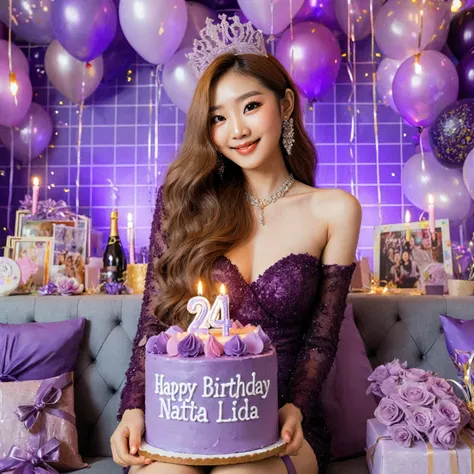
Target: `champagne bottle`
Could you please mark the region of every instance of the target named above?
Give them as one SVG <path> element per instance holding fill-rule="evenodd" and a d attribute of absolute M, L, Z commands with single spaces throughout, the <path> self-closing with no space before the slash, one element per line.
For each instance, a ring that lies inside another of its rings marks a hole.
<path fill-rule="evenodd" d="M 107 246 L 104 253 L 103 260 L 105 276 L 107 282 L 118 282 L 123 280 L 123 273 L 126 269 L 127 264 L 125 254 L 120 239 L 118 231 L 118 211 L 111 211 L 110 232 Z"/>

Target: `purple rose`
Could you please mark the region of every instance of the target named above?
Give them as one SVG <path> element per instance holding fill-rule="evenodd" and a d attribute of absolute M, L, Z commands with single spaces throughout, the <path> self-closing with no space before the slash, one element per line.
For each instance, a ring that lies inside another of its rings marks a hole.
<path fill-rule="evenodd" d="M 410 426 L 406 422 L 402 422 L 388 427 L 389 434 L 395 442 L 404 447 L 411 447 L 414 441 L 420 439 L 419 434 Z"/>
<path fill-rule="evenodd" d="M 456 397 L 454 391 L 451 385 L 444 379 L 440 377 L 432 376 L 427 379 L 427 385 L 429 389 L 436 397 L 440 399 Z"/>
<path fill-rule="evenodd" d="M 424 383 L 408 381 L 399 386 L 398 393 L 400 397 L 406 404 L 408 406 L 416 405 L 417 406 L 425 406 L 430 407 L 435 400 L 435 396 L 429 391 Z"/>
<path fill-rule="evenodd" d="M 451 401 L 447 399 L 443 399 L 434 404 L 433 412 L 435 419 L 435 424 L 454 424 L 459 426 L 461 419 L 461 415 L 459 410 L 457 406 Z"/>
<path fill-rule="evenodd" d="M 154 354 L 167 354 L 167 344 L 169 337 L 165 332 L 161 332 L 159 335 L 153 336 L 147 341 L 146 348 L 146 352 Z"/>
<path fill-rule="evenodd" d="M 393 359 L 395 360 L 385 365 L 386 368 L 389 374 L 389 375 L 396 376 L 401 376 L 406 368 L 407 367 L 407 363 L 405 362 L 401 365 L 398 359 Z"/>
<path fill-rule="evenodd" d="M 433 427 L 434 417 L 432 409 L 420 406 L 414 406 L 410 414 L 407 418 L 407 423 L 419 432 L 424 433 L 428 433 L 431 428 Z"/>
<path fill-rule="evenodd" d="M 204 353 L 204 349 L 202 341 L 194 334 L 190 333 L 183 339 L 178 343 L 178 354 L 182 357 L 197 357 Z"/>
<path fill-rule="evenodd" d="M 42 296 L 53 295 L 57 293 L 57 287 L 53 282 L 49 281 L 46 285 L 43 286 L 38 289 L 38 294 Z"/>
<path fill-rule="evenodd" d="M 385 397 L 384 396 L 380 389 L 380 384 L 377 382 L 372 382 L 368 388 L 366 392 L 367 395 L 372 394 L 381 398 Z"/>
<path fill-rule="evenodd" d="M 389 398 L 383 398 L 380 402 L 375 411 L 374 414 L 377 420 L 383 424 L 387 426 L 397 423 L 403 420 L 404 416 L 404 412 L 402 410 L 394 401 Z"/>
<path fill-rule="evenodd" d="M 424 382 L 428 380 L 429 376 L 427 372 L 422 369 L 416 368 L 412 368 L 404 371 L 402 376 L 404 380 L 418 382 Z"/>
<path fill-rule="evenodd" d="M 239 336 L 235 335 L 232 338 L 225 342 L 224 347 L 224 351 L 226 355 L 231 356 L 242 356 L 246 354 L 247 348 L 245 343 Z"/>
<path fill-rule="evenodd" d="M 456 447 L 458 435 L 458 431 L 456 426 L 451 424 L 443 424 L 434 427 L 430 432 L 428 436 L 429 442 L 435 447 L 446 449 L 452 449 Z"/>
<path fill-rule="evenodd" d="M 380 365 L 374 370 L 368 378 L 368 381 L 372 382 L 376 382 L 380 384 L 387 378 L 389 377 L 389 373 L 385 365 Z"/>
<path fill-rule="evenodd" d="M 384 380 L 380 385 L 380 391 L 385 395 L 389 395 L 397 392 L 399 384 L 399 378 L 396 376 L 390 376 Z"/>

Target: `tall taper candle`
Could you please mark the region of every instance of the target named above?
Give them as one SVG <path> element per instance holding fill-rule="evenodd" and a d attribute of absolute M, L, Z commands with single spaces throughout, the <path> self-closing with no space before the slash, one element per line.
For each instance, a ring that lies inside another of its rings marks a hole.
<path fill-rule="evenodd" d="M 34 176 L 33 181 L 32 204 L 32 213 L 34 216 L 37 212 L 38 203 L 39 197 L 39 178 Z"/>
<path fill-rule="evenodd" d="M 409 210 L 407 210 L 405 214 L 406 232 L 406 242 L 409 242 L 411 238 L 410 221 L 411 218 Z"/>
<path fill-rule="evenodd" d="M 135 264 L 135 250 L 134 246 L 135 244 L 134 235 L 134 231 L 133 216 L 130 212 L 127 217 L 127 232 L 129 251 L 129 256 L 130 264 Z"/>
<path fill-rule="evenodd" d="M 434 199 L 432 193 L 428 195 L 429 204 L 428 208 L 429 212 L 429 220 L 430 230 L 433 235 L 435 232 L 435 218 L 434 203 Z"/>

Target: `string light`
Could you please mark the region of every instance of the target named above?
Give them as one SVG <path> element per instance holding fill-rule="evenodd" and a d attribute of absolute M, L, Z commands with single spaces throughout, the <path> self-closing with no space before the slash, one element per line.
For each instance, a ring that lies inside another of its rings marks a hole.
<path fill-rule="evenodd" d="M 10 90 L 12 94 L 12 96 L 16 98 L 18 92 L 18 88 L 19 88 L 16 76 L 16 75 L 13 71 L 11 72 L 10 73 Z"/>
<path fill-rule="evenodd" d="M 451 7 L 451 12 L 454 13 L 458 12 L 461 8 L 463 5 L 461 0 L 453 0 Z"/>

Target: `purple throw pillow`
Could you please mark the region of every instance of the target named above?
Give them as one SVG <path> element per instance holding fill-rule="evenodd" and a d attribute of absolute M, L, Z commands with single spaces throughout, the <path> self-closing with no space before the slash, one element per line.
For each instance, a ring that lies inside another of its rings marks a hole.
<path fill-rule="evenodd" d="M 347 305 L 340 333 L 340 338 L 335 360 L 322 389 L 322 402 L 327 425 L 332 434 L 331 451 L 331 456 L 335 459 L 358 455 L 364 453 L 366 438 L 366 426 L 367 420 L 373 418 L 377 404 L 375 398 L 371 395 L 366 395 L 368 384 L 367 378 L 373 370 L 367 356 L 363 341 L 354 321 L 352 305 Z"/>
<path fill-rule="evenodd" d="M 445 336 L 445 341 L 448 353 L 456 367 L 458 375 L 461 379 L 463 376 L 462 364 L 467 364 L 467 363 L 472 351 L 474 351 L 474 320 L 465 320 L 451 317 L 444 315 L 440 315 L 442 325 Z"/>
<path fill-rule="evenodd" d="M 54 377 L 75 370 L 76 361 L 83 336 L 85 324 L 85 318 L 45 323 L 0 324 L 0 382 L 38 380 Z"/>

